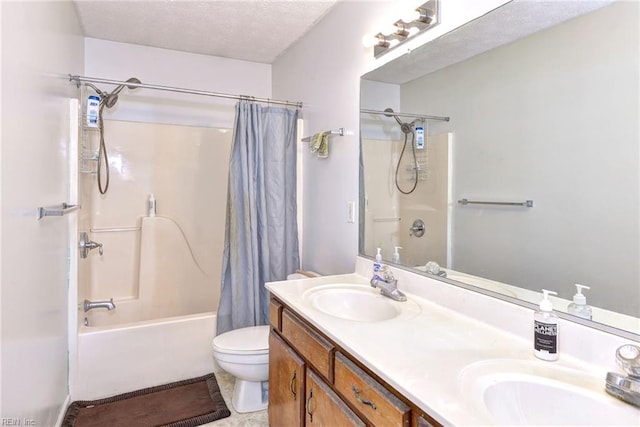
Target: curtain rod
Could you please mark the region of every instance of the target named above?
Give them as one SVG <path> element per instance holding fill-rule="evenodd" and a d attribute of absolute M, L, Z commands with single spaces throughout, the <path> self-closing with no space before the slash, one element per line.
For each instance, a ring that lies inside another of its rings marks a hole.
<path fill-rule="evenodd" d="M 409 113 L 391 112 L 393 113 L 379 110 L 365 109 L 361 109 L 360 112 L 363 113 L 376 114 L 381 115 L 385 115 L 391 118 L 393 115 L 403 117 L 417 118 L 425 120 L 429 120 L 450 121 L 450 117 L 422 115 Z"/>
<path fill-rule="evenodd" d="M 75 81 L 78 86 L 82 83 L 92 83 L 118 85 L 124 85 L 132 87 L 158 90 L 181 93 L 218 97 L 264 103 L 291 106 L 298 108 L 302 108 L 302 102 L 294 102 L 270 99 L 271 98 L 257 98 L 252 96 L 242 95 L 235 95 L 213 92 L 166 86 L 122 81 L 115 80 L 74 75 L 69 74 L 69 81 Z"/>

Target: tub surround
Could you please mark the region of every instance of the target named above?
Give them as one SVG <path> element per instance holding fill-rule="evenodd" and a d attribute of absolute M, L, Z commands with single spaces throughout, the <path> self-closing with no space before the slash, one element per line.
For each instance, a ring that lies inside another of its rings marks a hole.
<path fill-rule="evenodd" d="M 373 262 L 358 256 L 355 273 L 293 281 L 268 283 L 267 287 L 272 294 L 418 407 L 444 425 L 488 424 L 492 421 L 475 409 L 460 384 L 460 377 L 463 370 L 472 363 L 493 359 L 508 359 L 533 364 L 540 369 L 563 367 L 580 371 L 587 377 L 601 380 L 591 382 L 599 385 L 592 390 L 605 395 L 604 381 L 607 371 L 616 371 L 615 349 L 631 340 L 561 319 L 559 323 L 559 360 L 555 362 L 540 361 L 533 356 L 533 310 L 503 301 L 469 290 L 448 285 L 436 280 L 404 270 L 392 268 L 400 289 L 420 306 L 420 313 L 379 322 L 362 322 L 341 319 L 324 313 L 312 307 L 304 296 L 305 292 L 318 286 L 340 283 L 368 286 Z"/>

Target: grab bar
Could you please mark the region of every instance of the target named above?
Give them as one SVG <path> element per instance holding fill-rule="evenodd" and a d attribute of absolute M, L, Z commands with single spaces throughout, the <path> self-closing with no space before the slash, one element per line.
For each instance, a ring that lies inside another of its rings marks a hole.
<path fill-rule="evenodd" d="M 509 206 L 514 206 L 533 207 L 533 200 L 527 200 L 523 202 L 504 202 L 482 201 L 471 201 L 464 198 L 457 202 L 463 205 L 474 204 L 496 205 Z"/>
<path fill-rule="evenodd" d="M 82 207 L 79 205 L 70 205 L 63 201 L 59 206 L 50 207 L 44 208 L 46 207 L 41 207 L 37 208 L 37 216 L 39 220 L 46 216 L 62 216 L 66 214 L 77 210 Z"/>
<path fill-rule="evenodd" d="M 92 233 L 96 233 L 117 232 L 123 232 L 140 231 L 141 227 L 137 226 L 139 227 L 126 227 L 104 228 L 91 228 L 90 231 Z"/>
<path fill-rule="evenodd" d="M 374 217 L 373 220 L 375 222 L 397 222 L 401 221 L 401 218 L 399 217 Z"/>

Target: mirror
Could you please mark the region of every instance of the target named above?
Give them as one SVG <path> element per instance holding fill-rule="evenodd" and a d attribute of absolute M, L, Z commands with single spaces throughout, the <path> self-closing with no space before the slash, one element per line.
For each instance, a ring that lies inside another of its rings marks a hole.
<path fill-rule="evenodd" d="M 449 117 L 451 121 L 417 119 L 413 116 L 361 113 L 362 172 L 361 187 L 361 254 L 373 257 L 380 246 L 385 262 L 393 262 L 394 246 L 399 246 L 399 264 L 427 273 L 428 261 L 436 262 L 448 277 L 436 277 L 449 283 L 461 282 L 524 301 L 539 304 L 542 287 L 558 293 L 553 309 L 566 312 L 579 283 L 591 287 L 585 293 L 588 305 L 593 306 L 593 321 L 640 335 L 640 202 L 639 13 L 638 2 L 532 2 L 514 1 L 369 73 L 361 78 L 361 106 L 364 111 L 391 108 L 397 113 Z M 415 233 L 414 220 L 424 220 L 425 232 L 421 238 Z M 416 138 L 422 125 L 426 147 L 417 149 Z M 411 125 L 412 131 L 404 134 L 402 123 Z"/>

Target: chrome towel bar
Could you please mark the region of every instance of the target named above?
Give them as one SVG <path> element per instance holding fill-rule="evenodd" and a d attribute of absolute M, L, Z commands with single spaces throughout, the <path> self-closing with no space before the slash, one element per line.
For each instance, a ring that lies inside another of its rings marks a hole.
<path fill-rule="evenodd" d="M 62 216 L 66 214 L 77 210 L 82 207 L 79 205 L 70 205 L 63 201 L 59 206 L 49 207 L 41 207 L 37 208 L 37 215 L 39 220 L 46 216 Z"/>
<path fill-rule="evenodd" d="M 505 202 L 483 201 L 472 201 L 464 198 L 458 201 L 458 203 L 463 205 L 474 204 L 496 205 L 507 206 L 514 206 L 533 207 L 533 200 L 527 200 L 523 202 Z"/>

